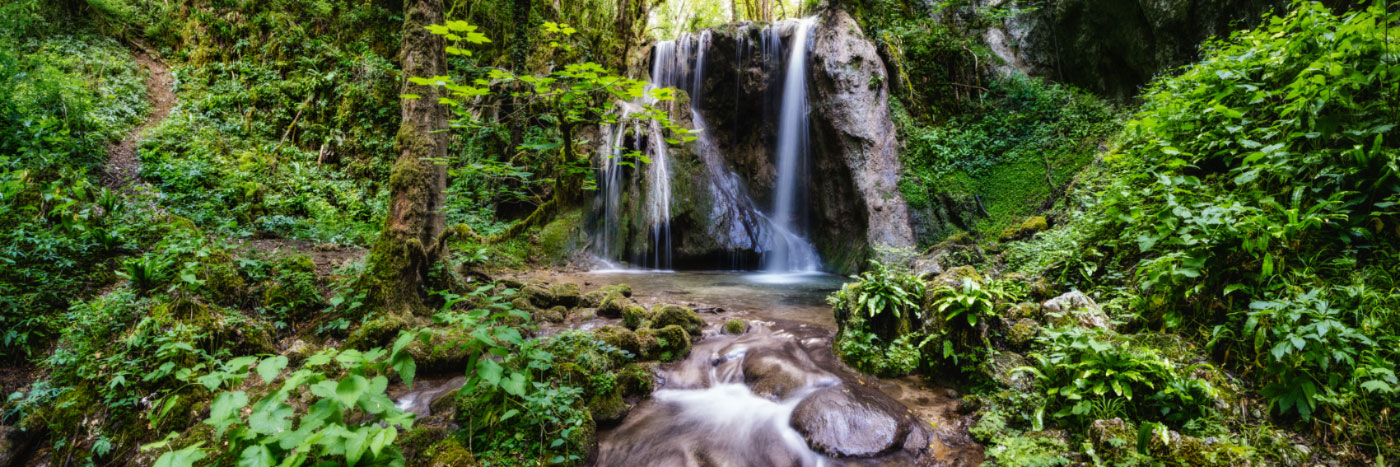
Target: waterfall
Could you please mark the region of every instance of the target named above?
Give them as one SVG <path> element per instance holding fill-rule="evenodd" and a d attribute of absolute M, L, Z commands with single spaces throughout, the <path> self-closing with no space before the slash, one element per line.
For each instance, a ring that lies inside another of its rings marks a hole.
<path fill-rule="evenodd" d="M 705 58 L 712 39 L 711 31 L 682 35 L 675 40 L 658 42 L 653 50 L 649 91 L 666 86 L 685 91 L 690 97 L 689 115 L 697 132 L 693 150 L 704 169 L 702 182 L 713 200 L 702 232 L 686 232 L 691 235 L 707 235 L 718 244 L 728 245 L 730 269 L 741 269 L 752 264 L 744 258 L 755 253 L 763 270 L 771 272 L 799 272 L 816 270 L 820 263 L 815 250 L 801 234 L 805 231 L 808 152 L 808 126 L 806 90 L 809 38 L 815 19 L 805 19 L 773 25 L 760 31 L 763 70 L 782 90 L 780 106 L 764 112 L 764 120 L 777 120 L 776 164 L 778 169 L 772 208 L 760 210 L 741 178 L 726 162 L 701 112 L 705 85 Z M 617 262 L 625 262 L 634 267 L 673 269 L 672 212 L 673 163 L 661 123 L 627 118 L 640 113 L 644 105 L 672 105 L 645 98 L 619 103 L 621 119 L 603 128 L 599 179 L 601 221 L 594 234 L 595 251 L 609 269 L 618 268 Z M 644 152 L 650 161 L 624 162 L 629 147 Z M 741 56 L 748 52 L 747 41 L 737 41 Z M 643 184 L 643 191 L 627 191 L 627 185 Z M 635 132 L 627 135 L 628 124 Z"/>
<path fill-rule="evenodd" d="M 648 139 L 651 145 L 648 175 L 649 194 L 647 198 L 650 233 L 651 257 L 642 264 L 650 263 L 653 269 L 671 269 L 671 176 L 669 168 L 668 145 L 663 135 L 661 125 L 655 121 L 650 121 L 649 126 L 652 137 Z M 682 71 L 675 64 L 677 60 L 677 41 L 668 41 L 657 44 L 651 72 L 652 82 L 648 87 L 649 91 L 677 80 Z"/>
<path fill-rule="evenodd" d="M 809 150 L 809 124 L 806 81 L 807 75 L 808 39 L 816 19 L 808 18 L 797 21 L 791 39 L 786 69 L 783 74 L 782 98 L 779 110 L 778 140 L 776 150 L 777 176 L 773 206 L 771 213 L 774 230 L 769 247 L 763 254 L 763 269 L 773 272 L 815 271 L 818 262 L 815 248 L 799 233 L 805 230 L 806 206 L 804 192 L 808 184 L 807 170 Z"/>

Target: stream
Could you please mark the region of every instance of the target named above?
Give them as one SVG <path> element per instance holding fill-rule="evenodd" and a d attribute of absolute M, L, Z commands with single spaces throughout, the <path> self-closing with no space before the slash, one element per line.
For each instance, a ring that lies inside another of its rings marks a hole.
<path fill-rule="evenodd" d="M 530 274 L 529 279 L 578 282 L 586 290 L 617 284 L 630 284 L 636 301 L 648 307 L 665 303 L 685 305 L 697 309 L 708 324 L 685 359 L 656 367 L 656 391 L 636 405 L 617 426 L 599 426 L 597 452 L 589 458 L 592 465 L 760 466 L 887 465 L 980 465 L 982 448 L 967 435 L 968 419 L 957 411 L 960 401 L 954 389 L 916 377 L 881 379 L 859 374 L 837 360 L 830 348 L 837 327 L 825 297 L 845 283 L 845 277 L 816 273 L 780 274 L 721 272 L 612 271 L 579 273 L 541 272 Z M 431 401 L 463 384 L 460 378 L 427 380 L 394 399 L 400 408 L 426 416 Z M 738 336 L 721 333 L 721 323 L 736 317 L 749 323 L 748 331 Z M 585 329 L 607 324 L 610 320 L 600 318 L 568 326 Z"/>

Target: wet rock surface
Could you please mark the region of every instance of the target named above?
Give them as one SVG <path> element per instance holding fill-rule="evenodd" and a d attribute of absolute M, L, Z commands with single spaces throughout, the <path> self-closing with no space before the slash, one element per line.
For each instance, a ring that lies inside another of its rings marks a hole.
<path fill-rule="evenodd" d="M 813 449 L 836 457 L 871 457 L 901 448 L 916 456 L 927 450 L 930 435 L 917 418 L 909 414 L 904 406 L 880 392 L 861 385 L 840 385 L 818 390 L 801 401 L 795 408 L 790 421 L 791 426 L 801 433 Z"/>
<path fill-rule="evenodd" d="M 826 260 L 842 270 L 858 268 L 865 253 L 851 247 L 851 239 L 864 239 L 865 246 L 911 247 L 915 245 L 907 206 L 897 187 L 901 168 L 897 152 L 899 145 L 889 111 L 886 69 L 873 44 L 850 15 L 838 8 L 822 14 L 820 27 L 814 33 L 811 85 L 812 98 L 813 150 L 816 171 L 812 179 L 812 192 L 824 194 L 813 198 L 815 216 L 811 236 Z"/>
<path fill-rule="evenodd" d="M 648 397 L 587 401 L 600 413 L 597 449 L 588 459 L 589 465 L 723 465 L 727 466 L 906 465 L 980 465 L 983 449 L 966 431 L 973 421 L 960 407 L 957 391 L 918 377 L 884 380 L 858 374 L 840 362 L 831 351 L 835 325 L 824 297 L 840 285 L 840 279 L 828 276 L 775 282 L 773 277 L 736 273 L 679 273 L 654 275 L 553 275 L 552 280 L 574 280 L 593 290 L 619 291 L 613 284 L 630 283 L 638 290 L 630 306 L 648 309 L 647 324 L 665 307 L 699 327 L 693 337 L 679 326 L 626 328 L 624 319 L 590 315 L 580 309 L 572 312 L 563 327 L 593 329 L 599 338 L 624 348 L 638 346 L 637 355 L 661 356 L 660 341 L 681 343 L 680 334 L 690 337 L 688 353 L 674 352 L 670 363 L 656 363 L 635 372 L 643 383 L 626 394 Z M 725 322 L 736 320 L 747 327 L 740 334 L 725 333 Z M 685 313 L 715 305 L 724 306 L 725 313 Z M 631 379 L 618 378 L 618 384 L 631 388 Z M 665 328 L 678 336 L 672 340 L 663 335 Z"/>

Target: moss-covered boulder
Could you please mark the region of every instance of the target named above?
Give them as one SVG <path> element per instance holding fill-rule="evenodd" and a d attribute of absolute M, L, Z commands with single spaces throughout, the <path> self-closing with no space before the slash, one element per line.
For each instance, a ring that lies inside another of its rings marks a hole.
<path fill-rule="evenodd" d="M 1032 302 L 1022 302 L 1011 306 L 1006 309 L 1004 316 L 1013 320 L 1018 320 L 1024 318 L 1040 320 L 1040 304 Z"/>
<path fill-rule="evenodd" d="M 969 279 L 977 282 L 981 282 L 985 279 L 973 266 L 959 266 L 948 269 L 934 278 L 931 283 L 936 286 L 945 286 L 956 287 L 961 285 L 964 279 Z"/>
<path fill-rule="evenodd" d="M 420 454 L 413 464 L 428 467 L 471 466 L 480 465 L 459 437 L 449 437 L 434 444 Z"/>
<path fill-rule="evenodd" d="M 1032 319 L 1027 318 L 1023 318 L 1013 322 L 1007 327 L 1006 336 L 1006 341 L 1009 347 L 1016 350 L 1024 350 L 1028 349 L 1031 343 L 1039 333 L 1040 327 L 1039 323 Z"/>
<path fill-rule="evenodd" d="M 1003 242 L 1022 240 L 1032 237 L 1035 234 L 1047 230 L 1049 226 L 1046 217 L 1042 216 L 1034 216 L 1026 218 L 1020 225 L 1014 224 L 1006 227 L 999 236 L 999 240 Z"/>
<path fill-rule="evenodd" d="M 551 308 L 539 310 L 536 314 L 536 321 L 539 322 L 562 323 L 565 319 L 569 310 L 563 306 L 555 306 Z"/>
<path fill-rule="evenodd" d="M 748 330 L 749 326 L 748 322 L 737 318 L 732 318 L 724 322 L 723 329 L 724 333 L 736 335 L 744 334 Z"/>
<path fill-rule="evenodd" d="M 651 327 L 653 314 L 640 305 L 632 305 L 624 309 L 622 316 L 624 326 L 630 329 L 635 330 L 644 327 Z"/>
<path fill-rule="evenodd" d="M 647 360 L 674 361 L 685 357 L 689 353 L 691 345 L 690 335 L 681 327 L 677 325 L 670 325 L 657 329 L 643 329 L 636 334 L 641 341 L 641 356 Z"/>
<path fill-rule="evenodd" d="M 593 331 L 594 335 L 605 343 L 615 348 L 629 352 L 635 355 L 641 355 L 642 351 L 642 346 L 638 334 L 626 328 L 613 325 L 599 327 Z"/>
<path fill-rule="evenodd" d="M 212 353 L 222 349 L 230 350 L 236 355 L 246 355 L 270 353 L 276 353 L 272 331 L 264 322 L 251 319 L 239 312 L 205 304 L 183 296 L 172 297 L 169 302 L 158 304 L 151 309 L 151 325 L 167 327 L 179 323 L 187 325 L 204 333 L 203 338 L 196 342 L 197 346 Z"/>
<path fill-rule="evenodd" d="M 200 259 L 201 270 L 198 274 L 200 280 L 204 280 L 203 287 L 206 296 L 215 303 L 223 306 L 238 307 L 246 302 L 250 291 L 247 282 L 240 273 L 233 258 L 224 252 L 219 252 Z"/>
<path fill-rule="evenodd" d="M 1120 418 L 1094 420 L 1090 426 L 1088 437 L 1103 460 L 1112 463 L 1127 461 L 1135 451 L 1137 438 L 1135 429 L 1130 425 Z"/>
<path fill-rule="evenodd" d="M 605 423 L 615 423 L 622 420 L 632 408 L 632 404 L 626 403 L 619 388 L 614 388 L 614 390 L 601 394 L 590 397 L 587 404 L 589 411 L 596 422 Z"/>
<path fill-rule="evenodd" d="M 520 297 L 526 300 L 535 307 L 545 309 L 552 307 L 555 303 L 554 295 L 545 287 L 537 284 L 530 284 L 520 289 Z"/>
<path fill-rule="evenodd" d="M 631 301 L 625 297 L 619 292 L 614 291 L 609 293 L 597 308 L 597 312 L 599 316 L 611 318 L 621 318 L 625 310 L 632 305 Z"/>
<path fill-rule="evenodd" d="M 1004 387 L 1010 388 L 1017 391 L 1027 393 L 1034 388 L 1035 382 L 1032 376 L 1027 372 L 1015 372 L 1017 368 L 1029 366 L 1031 362 L 1024 356 L 1018 353 L 1006 351 L 1001 351 L 980 364 L 977 369 L 981 377 L 988 381 L 993 381 Z"/>
<path fill-rule="evenodd" d="M 705 321 L 699 317 L 695 311 L 687 307 L 669 304 L 663 304 L 655 307 L 655 315 L 653 319 L 653 327 L 662 328 L 673 325 L 681 327 L 691 336 L 698 336 L 705 325 Z"/>
<path fill-rule="evenodd" d="M 1055 325 L 1071 325 L 1086 328 L 1113 329 L 1113 323 L 1101 307 L 1091 298 L 1079 291 L 1071 291 L 1046 301 L 1041 306 L 1042 313 Z"/>
<path fill-rule="evenodd" d="M 551 285 L 549 291 L 553 296 L 555 304 L 566 307 L 571 308 L 578 306 L 582 298 L 578 284 L 570 282 L 562 282 Z"/>
<path fill-rule="evenodd" d="M 616 378 L 616 386 L 621 389 L 624 396 L 642 396 L 651 393 L 655 385 L 655 375 L 651 368 L 643 364 L 637 363 L 630 363 L 617 371 Z"/>
<path fill-rule="evenodd" d="M 413 316 L 405 314 L 394 314 L 382 313 L 374 316 L 358 328 L 354 330 L 346 340 L 344 346 L 353 349 L 366 350 L 391 344 L 401 330 L 413 329 L 417 324 Z"/>
<path fill-rule="evenodd" d="M 600 307 L 612 293 L 616 293 L 625 298 L 631 298 L 632 292 L 630 286 L 623 284 L 617 285 L 605 286 L 582 295 L 579 305 L 584 307 L 595 308 Z"/>

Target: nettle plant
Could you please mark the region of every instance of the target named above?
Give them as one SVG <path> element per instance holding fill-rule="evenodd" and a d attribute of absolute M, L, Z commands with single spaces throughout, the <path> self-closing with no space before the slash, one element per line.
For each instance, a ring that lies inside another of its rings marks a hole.
<path fill-rule="evenodd" d="M 196 365 L 178 370 L 177 379 L 201 385 L 210 392 L 228 388 L 214 397 L 206 423 L 214 428 L 216 439 L 225 443 L 217 450 L 236 454 L 237 464 L 243 466 L 289 466 L 328 462 L 352 465 L 403 465 L 404 458 L 394 443 L 400 431 L 411 427 L 415 415 L 399 410 L 386 394 L 391 371 L 411 386 L 416 370 L 415 362 L 404 349 L 423 333 L 401 332 L 390 350 L 378 348 L 368 351 L 326 349 L 306 359 L 300 369 L 284 375 L 289 360 L 284 356 L 265 357 L 245 356 L 222 362 Z M 165 452 L 156 461 L 157 466 L 191 466 L 208 455 L 201 441 L 181 449 Z M 262 395 L 232 389 L 240 386 L 254 372 L 267 388 L 280 379 L 281 387 Z M 172 433 L 165 440 L 145 446 L 143 450 L 166 449 L 177 435 Z"/>

